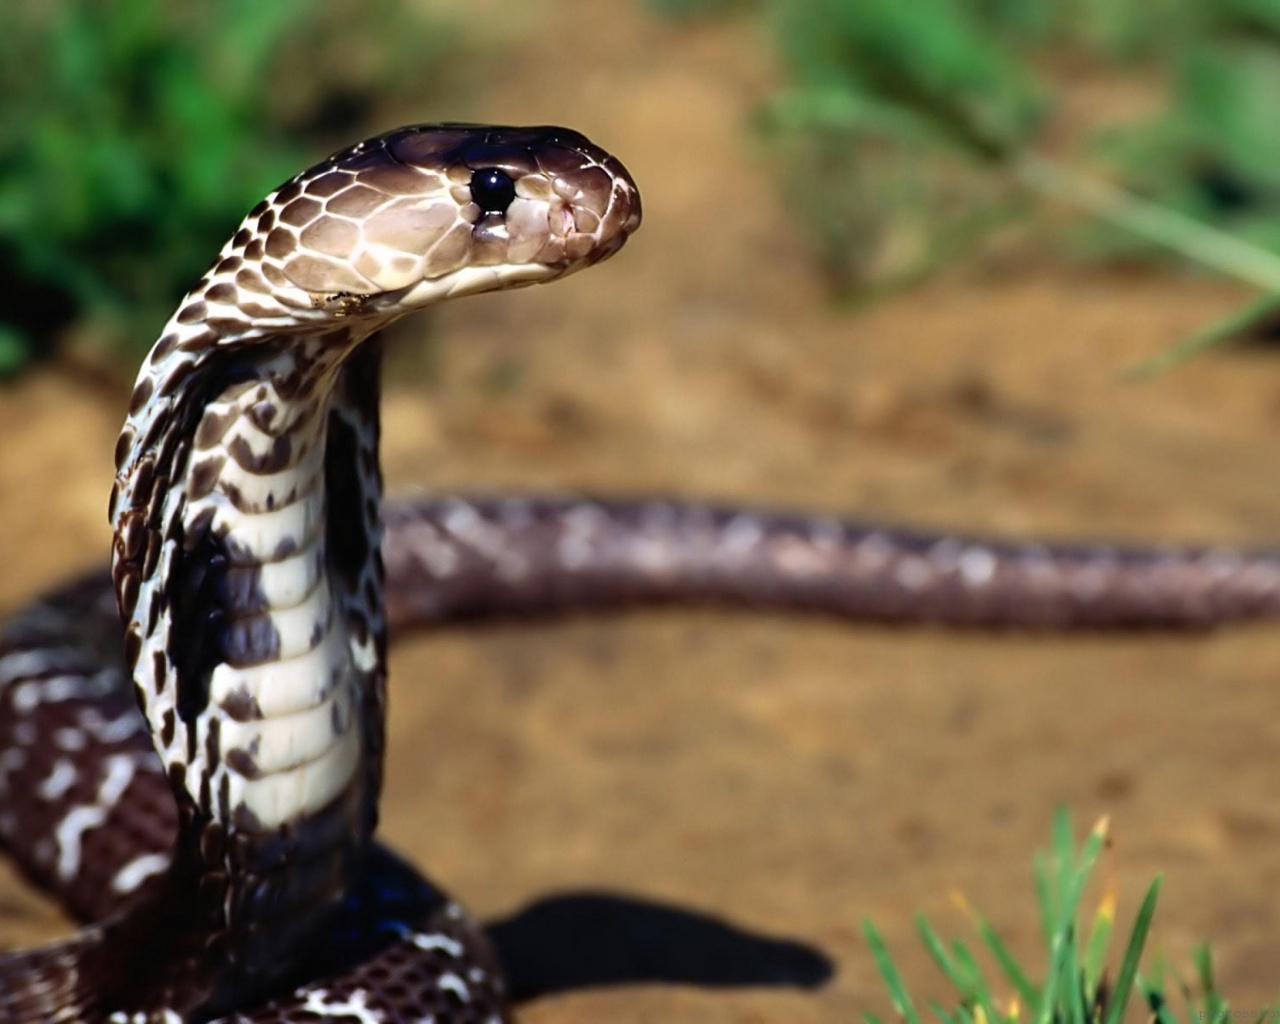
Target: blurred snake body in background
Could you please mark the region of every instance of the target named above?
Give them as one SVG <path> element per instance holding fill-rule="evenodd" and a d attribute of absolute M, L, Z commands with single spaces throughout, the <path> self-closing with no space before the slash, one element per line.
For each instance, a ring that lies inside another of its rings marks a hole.
<path fill-rule="evenodd" d="M 448 298 L 552 280 L 613 255 L 641 222 L 638 190 L 621 164 L 572 130 L 446 125 L 402 128 L 343 150 L 282 186 L 254 209 L 168 324 L 140 372 L 116 452 L 112 571 L 65 587 L 13 618 L 0 634 L 0 839 L 24 872 L 87 926 L 63 942 L 0 957 L 0 1022 L 203 1021 L 489 1022 L 507 1019 L 502 980 L 483 934 L 458 906 L 374 842 L 384 734 L 386 630 L 469 616 L 548 612 L 657 601 L 715 601 L 891 621 L 993 626 L 1201 626 L 1280 610 L 1280 556 L 1265 552 L 1050 547 L 903 533 L 836 521 L 670 501 L 446 497 L 383 506 L 378 458 L 379 329 L 402 315 Z"/>

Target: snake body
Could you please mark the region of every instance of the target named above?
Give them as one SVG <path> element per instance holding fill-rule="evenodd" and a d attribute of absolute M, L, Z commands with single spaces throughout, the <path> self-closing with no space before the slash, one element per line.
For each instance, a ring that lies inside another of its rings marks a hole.
<path fill-rule="evenodd" d="M 88 926 L 64 942 L 0 958 L 0 1021 L 198 1021 L 490 1022 L 507 1017 L 501 979 L 483 935 L 454 902 L 373 842 L 383 739 L 386 630 L 460 617 L 678 600 L 806 608 L 854 617 L 980 625 L 1203 625 L 1280 610 L 1280 555 L 1270 552 L 1045 547 L 903 533 L 825 518 L 767 514 L 681 502 L 524 498 L 443 498 L 382 506 L 377 452 L 379 348 L 372 336 L 391 319 L 448 297 L 553 279 L 612 255 L 639 224 L 639 194 L 620 163 L 567 129 L 446 125 L 403 128 L 344 150 L 285 184 L 255 208 L 169 323 L 140 372 L 117 450 L 112 570 L 66 586 L 12 619 L 0 634 L 0 837 L 23 871 Z"/>

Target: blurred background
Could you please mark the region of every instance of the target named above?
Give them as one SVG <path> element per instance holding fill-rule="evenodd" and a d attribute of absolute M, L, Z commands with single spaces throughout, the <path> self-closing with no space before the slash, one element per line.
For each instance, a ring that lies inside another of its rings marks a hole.
<path fill-rule="evenodd" d="M 567 490 L 713 497 L 1022 535 L 1264 543 L 1280 534 L 1280 478 L 1272 471 L 1280 395 L 1274 350 L 1280 277 L 1280 4 L 1272 0 L 542 0 L 330 0 L 326 2 L 10 0 L 0 54 L 0 608 L 104 557 L 111 451 L 134 369 L 175 303 L 249 207 L 278 182 L 340 145 L 401 123 L 439 119 L 569 123 L 618 155 L 640 181 L 647 223 L 617 260 L 555 287 L 457 304 L 399 329 L 385 406 L 387 474 L 392 490 Z M 1193 943 L 1212 940 L 1222 989 L 1243 1010 L 1273 998 L 1280 953 L 1280 809 L 1270 755 L 1280 741 L 1274 684 L 1280 641 L 1266 626 L 1206 636 L 1055 637 L 863 629 L 793 618 L 673 611 L 451 631 L 398 644 L 385 831 L 390 841 L 487 917 L 569 888 L 606 888 L 695 908 L 823 949 L 839 971 L 820 991 L 713 991 L 667 986 L 568 994 L 534 1004 L 527 1020 L 845 1021 L 888 1005 L 858 923 L 871 915 L 923 995 L 946 993 L 913 943 L 912 912 L 924 908 L 947 931 L 968 926 L 951 893 L 980 906 L 1019 952 L 1037 948 L 1030 860 L 1060 803 L 1085 824 L 1110 813 L 1114 843 L 1103 867 L 1126 921 L 1155 871 L 1167 875 L 1151 946 L 1187 975 Z M 23 942 L 61 927 L 41 904 L 5 879 L 0 937 Z M 1150 374 L 1160 352 L 1230 341 L 1169 372 Z"/>

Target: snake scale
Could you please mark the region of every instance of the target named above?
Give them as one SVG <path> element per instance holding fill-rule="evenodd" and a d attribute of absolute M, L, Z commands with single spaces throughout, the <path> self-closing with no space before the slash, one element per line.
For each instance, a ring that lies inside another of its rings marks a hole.
<path fill-rule="evenodd" d="M 613 255 L 640 223 L 639 193 L 621 163 L 569 129 L 442 125 L 405 127 L 347 148 L 281 186 L 253 210 L 167 325 L 140 372 L 116 452 L 112 568 L 61 588 L 17 615 L 0 632 L 0 838 L 20 868 L 86 926 L 63 942 L 0 957 L 0 1022 L 124 1022 L 491 1022 L 509 1019 L 500 972 L 482 930 L 448 897 L 374 841 L 383 744 L 386 630 L 473 616 L 691 600 L 806 609 L 859 618 L 993 626 L 1199 626 L 1280 611 L 1280 554 L 1206 549 L 1070 548 L 902 533 L 843 521 L 668 501 L 452 497 L 382 505 L 378 455 L 379 329 L 404 314 L 452 297 L 552 280 Z"/>

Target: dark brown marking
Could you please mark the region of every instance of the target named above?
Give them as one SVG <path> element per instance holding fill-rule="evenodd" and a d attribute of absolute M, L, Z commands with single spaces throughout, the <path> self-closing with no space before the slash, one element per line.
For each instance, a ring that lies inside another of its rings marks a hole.
<path fill-rule="evenodd" d="M 142 409 L 151 398 L 154 388 L 153 379 L 147 376 L 141 378 L 137 383 L 130 397 L 129 406 L 129 413 L 134 416 Z"/>
<path fill-rule="evenodd" d="M 158 393 L 162 397 L 171 397 L 189 381 L 196 369 L 195 361 L 188 361 L 177 366 L 161 379 Z M 189 344 L 198 348 L 193 339 L 189 339 L 182 346 L 185 350 Z"/>
<path fill-rule="evenodd" d="M 158 444 L 168 425 L 164 417 L 156 417 L 150 421 L 141 440 L 136 446 L 147 452 L 154 451 Z M 153 456 L 147 455 L 143 459 L 153 459 Z"/>
<path fill-rule="evenodd" d="M 251 780 L 260 778 L 262 774 L 256 762 L 248 752 L 239 748 L 235 748 L 226 753 L 226 764 L 232 769 L 246 779 Z"/>
<path fill-rule="evenodd" d="M 236 290 L 232 284 L 224 281 L 211 286 L 206 294 L 209 301 L 218 303 L 229 304 L 234 304 L 237 296 Z"/>
<path fill-rule="evenodd" d="M 221 275 L 225 275 L 233 273 L 239 269 L 243 264 L 243 260 L 241 256 L 232 254 L 222 259 L 214 268 L 215 273 Z"/>
<path fill-rule="evenodd" d="M 337 172 L 322 174 L 306 183 L 305 188 L 306 194 L 322 198 L 326 198 L 335 194 L 348 186 L 352 179 L 349 175 Z"/>
<path fill-rule="evenodd" d="M 166 678 L 168 667 L 168 663 L 163 651 L 157 650 L 153 651 L 152 660 L 153 677 L 158 680 L 162 680 Z M 157 605 L 160 602 L 152 602 Z"/>
<path fill-rule="evenodd" d="M 202 860 L 209 864 L 219 864 L 225 859 L 227 850 L 225 833 L 222 827 L 216 823 L 211 823 L 201 831 L 199 838 L 199 853 Z"/>
<path fill-rule="evenodd" d="M 408 166 L 396 163 L 386 163 L 360 174 L 361 182 L 393 196 L 421 194 L 424 190 L 433 186 L 436 179 Z"/>
<path fill-rule="evenodd" d="M 229 776 L 224 774 L 220 780 L 218 798 L 218 814 L 224 820 L 230 816 L 230 783 Z"/>
<path fill-rule="evenodd" d="M 283 435 L 273 439 L 271 445 L 260 455 L 255 454 L 248 442 L 241 436 L 234 437 L 226 446 L 228 453 L 243 469 L 254 474 L 263 475 L 278 473 L 292 465 L 293 447 L 291 435 Z"/>
<path fill-rule="evenodd" d="M 248 667 L 262 664 L 278 659 L 280 652 L 280 638 L 268 613 L 260 613 L 227 622 L 224 633 L 224 660 L 235 667 Z"/>
<path fill-rule="evenodd" d="M 241 227 L 233 237 L 232 242 L 233 247 L 243 249 L 254 235 L 248 228 Z"/>
<path fill-rule="evenodd" d="M 118 473 L 122 468 L 134 441 L 134 433 L 131 427 L 125 427 L 118 436 L 114 452 L 115 468 Z"/>
<path fill-rule="evenodd" d="M 203 342 L 207 344 L 214 340 L 216 336 L 230 336 L 244 328 L 246 321 L 238 315 L 238 308 L 235 316 L 211 317 L 206 321 L 206 325 L 210 330 L 210 336 Z"/>
<path fill-rule="evenodd" d="M 294 252 L 297 243 L 295 234 L 283 228 L 276 228 L 267 235 L 265 246 L 265 253 L 273 259 L 282 259 Z M 287 279 L 279 269 L 275 268 L 277 274 L 287 282 Z"/>
<path fill-rule="evenodd" d="M 216 512 L 214 508 L 203 508 L 196 516 L 186 530 L 186 537 L 183 547 L 189 551 L 194 551 L 199 544 L 202 536 L 210 531 Z"/>
<path fill-rule="evenodd" d="M 166 358 L 173 352 L 177 345 L 180 337 L 174 332 L 170 332 L 163 335 L 154 347 L 151 353 L 151 359 L 153 363 L 158 362 Z"/>
<path fill-rule="evenodd" d="M 140 585 L 138 572 L 127 572 L 121 579 L 117 588 L 117 592 L 121 615 L 127 618 L 133 615 L 139 595 Z"/>
<path fill-rule="evenodd" d="M 227 430 L 237 417 L 237 412 L 233 409 L 222 411 L 217 411 L 207 407 L 201 419 L 194 436 L 194 445 L 197 450 L 210 448 L 220 443 Z"/>
<path fill-rule="evenodd" d="M 185 793 L 186 765 L 179 762 L 170 762 L 167 774 L 169 779 L 171 788 L 177 793 Z"/>
<path fill-rule="evenodd" d="M 254 238 L 252 242 L 245 248 L 245 256 L 247 260 L 258 261 L 262 259 L 264 249 L 262 240 L 259 238 Z"/>
<path fill-rule="evenodd" d="M 272 553 L 270 560 L 274 562 L 282 561 L 296 554 L 298 550 L 298 541 L 294 538 L 290 537 L 286 537 L 279 542 Z"/>
<path fill-rule="evenodd" d="M 145 526 L 138 516 L 129 516 L 124 519 L 117 534 L 120 542 L 119 549 L 123 557 L 130 562 L 136 561 L 145 539 Z"/>
<path fill-rule="evenodd" d="M 210 679 L 213 669 L 225 659 L 226 617 L 225 577 L 229 560 L 225 541 L 212 531 L 213 509 L 205 509 L 188 525 L 183 544 L 177 549 L 169 576 L 169 585 L 172 589 L 168 657 L 177 685 L 176 711 L 187 725 L 193 744 L 196 720 L 208 705 Z"/>
<path fill-rule="evenodd" d="M 245 688 L 240 688 L 226 695 L 220 706 L 233 721 L 244 722 L 261 720 L 263 716 L 261 707 L 255 697 Z"/>
<path fill-rule="evenodd" d="M 213 455 L 205 458 L 194 465 L 190 473 L 188 488 L 188 500 L 197 500 L 206 496 L 213 490 L 225 466 L 225 457 L 218 455 Z"/>
<path fill-rule="evenodd" d="M 220 740 L 221 719 L 213 716 L 209 719 L 205 737 L 205 755 L 206 765 L 210 768 L 217 765 L 221 762 L 222 754 Z"/>
<path fill-rule="evenodd" d="M 194 301 L 182 307 L 177 316 L 178 323 L 189 324 L 196 323 L 204 319 L 207 312 L 207 306 L 205 302 L 201 301 Z"/>
<path fill-rule="evenodd" d="M 279 191 L 275 197 L 275 202 L 277 205 L 284 206 L 290 203 L 300 195 L 302 191 L 302 186 L 299 180 L 295 178 Z"/>
<path fill-rule="evenodd" d="M 261 267 L 264 278 L 273 286 L 277 288 L 285 288 L 290 286 L 290 282 L 284 273 L 279 267 L 272 263 L 264 262 Z"/>
<path fill-rule="evenodd" d="M 142 570 L 144 578 L 151 578 L 157 565 L 163 546 L 163 537 L 157 530 L 148 528 L 147 543 L 142 563 Z"/>
<path fill-rule="evenodd" d="M 317 218 L 323 210 L 320 202 L 307 196 L 290 202 L 280 213 L 280 221 L 284 224 L 299 228 L 304 226 Z"/>
<path fill-rule="evenodd" d="M 275 210 L 269 208 L 261 214 L 258 218 L 256 226 L 259 233 L 265 233 L 270 231 L 276 225 L 276 215 Z"/>
<path fill-rule="evenodd" d="M 232 814 L 232 823 L 235 830 L 240 833 L 247 836 L 260 835 L 267 831 L 261 820 L 242 803 L 237 805 Z"/>
<path fill-rule="evenodd" d="M 132 496 L 134 507 L 145 507 L 150 505 L 153 495 L 156 474 L 153 456 L 144 456 L 137 464 L 132 479 Z"/>
<path fill-rule="evenodd" d="M 134 669 L 141 651 L 142 639 L 135 627 L 130 627 L 125 635 L 123 645 L 125 663 L 130 672 Z"/>
<path fill-rule="evenodd" d="M 197 352 L 215 340 L 217 332 L 222 328 L 217 327 L 218 320 L 206 319 L 196 332 L 179 341 L 177 346 L 180 351 L 187 352 Z"/>
<path fill-rule="evenodd" d="M 308 376 L 299 369 L 293 371 L 279 378 L 276 382 L 277 392 L 281 398 L 287 401 L 291 401 L 298 397 L 299 393 L 303 388 L 303 384 L 309 380 Z"/>
<path fill-rule="evenodd" d="M 355 184 L 346 190 L 330 198 L 326 204 L 326 209 L 331 213 L 353 218 L 359 218 L 367 216 L 388 201 L 386 194 L 367 187 L 361 184 Z"/>
<path fill-rule="evenodd" d="M 264 433 L 271 434 L 274 427 L 274 422 L 278 408 L 274 403 L 268 400 L 259 400 L 249 407 L 246 414 L 251 423 Z"/>
<path fill-rule="evenodd" d="M 235 277 L 235 283 L 245 290 L 260 294 L 268 294 L 271 290 L 256 269 L 251 267 L 246 267 L 238 271 Z"/>
<path fill-rule="evenodd" d="M 279 308 L 250 300 L 246 300 L 240 304 L 241 311 L 246 315 L 252 318 L 267 318 L 275 316 L 279 314 Z"/>

